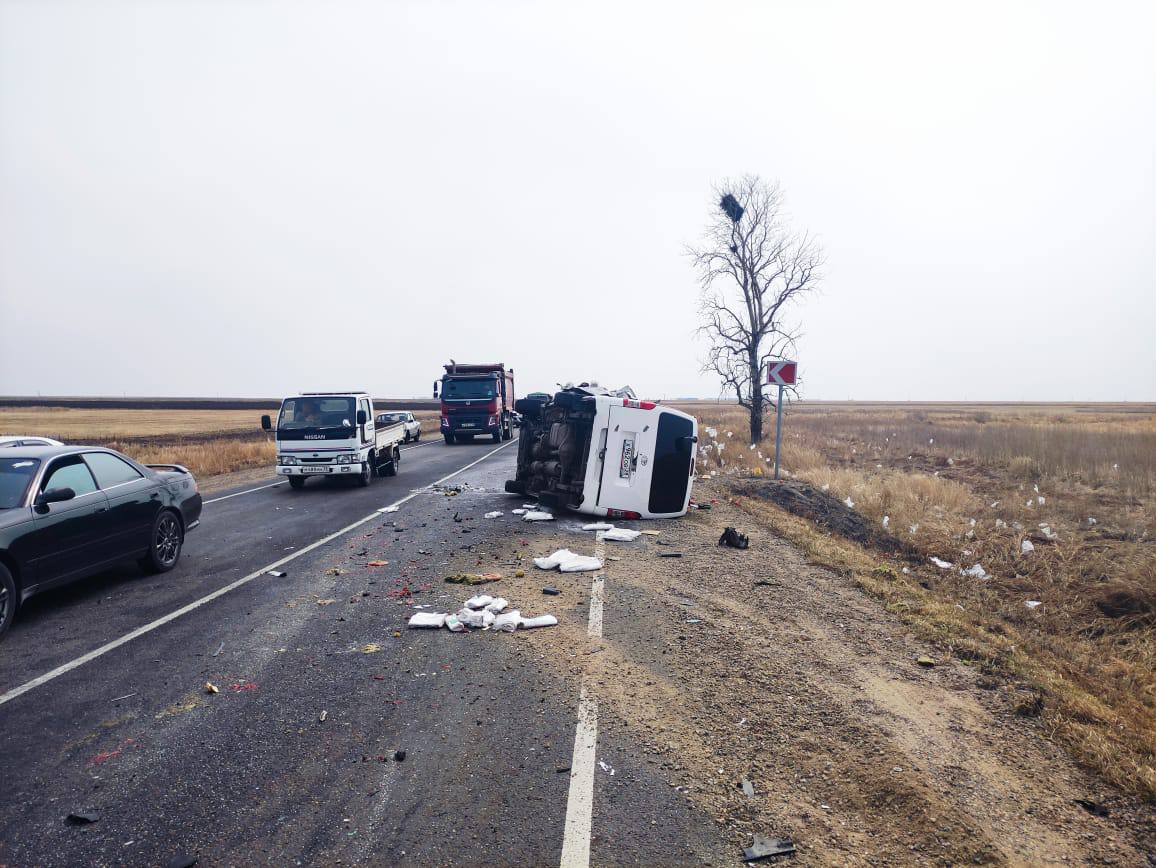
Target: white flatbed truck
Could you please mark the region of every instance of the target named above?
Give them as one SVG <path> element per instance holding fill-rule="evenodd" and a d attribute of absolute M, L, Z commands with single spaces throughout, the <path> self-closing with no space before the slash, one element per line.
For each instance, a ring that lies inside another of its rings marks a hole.
<path fill-rule="evenodd" d="M 277 473 L 288 478 L 290 487 L 301 489 L 310 476 L 354 478 L 360 486 L 368 486 L 375 476 L 392 476 L 397 474 L 401 458 L 400 444 L 405 440 L 405 425 L 400 422 L 378 426 L 371 396 L 364 392 L 317 392 L 290 396 L 283 400 L 275 426 L 269 415 L 262 416 L 262 429 L 275 431 L 277 451 Z"/>

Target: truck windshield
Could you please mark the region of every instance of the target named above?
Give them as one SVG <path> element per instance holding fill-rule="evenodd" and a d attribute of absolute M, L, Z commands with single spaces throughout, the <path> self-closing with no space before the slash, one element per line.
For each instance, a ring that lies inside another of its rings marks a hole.
<path fill-rule="evenodd" d="M 688 419 L 662 411 L 657 428 L 649 504 L 650 512 L 658 514 L 678 512 L 683 509 L 688 488 L 691 462 L 694 453 L 693 434 L 693 423 Z"/>
<path fill-rule="evenodd" d="M 39 459 L 23 458 L 0 458 L 0 509 L 10 509 L 18 507 L 22 504 L 29 484 L 36 474 L 40 463 Z"/>
<path fill-rule="evenodd" d="M 442 396 L 443 400 L 467 399 L 491 399 L 497 396 L 496 381 L 492 378 L 456 379 L 445 378 L 443 382 Z"/>
<path fill-rule="evenodd" d="M 355 401 L 352 397 L 300 397 L 285 400 L 278 421 L 278 432 L 291 432 L 295 436 L 311 432 L 320 433 L 352 429 L 356 418 Z"/>

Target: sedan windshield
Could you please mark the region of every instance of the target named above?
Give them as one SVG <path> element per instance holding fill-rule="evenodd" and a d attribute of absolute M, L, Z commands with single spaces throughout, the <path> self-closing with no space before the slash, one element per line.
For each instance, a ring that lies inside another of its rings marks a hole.
<path fill-rule="evenodd" d="M 449 400 L 462 399 L 490 399 L 496 396 L 496 381 L 492 378 L 460 379 L 447 379 L 443 379 L 443 388 L 442 393 L 443 399 Z"/>
<path fill-rule="evenodd" d="M 30 483 L 35 476 L 40 463 L 39 459 L 23 458 L 0 458 L 0 509 L 11 509 L 21 506 Z"/>

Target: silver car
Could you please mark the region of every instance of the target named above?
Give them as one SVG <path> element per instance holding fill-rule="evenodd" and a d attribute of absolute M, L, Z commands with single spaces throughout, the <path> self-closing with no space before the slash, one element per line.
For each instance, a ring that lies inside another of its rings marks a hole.
<path fill-rule="evenodd" d="M 404 442 L 419 441 L 421 434 L 421 423 L 414 417 L 412 412 L 391 412 L 379 414 L 376 418 L 376 425 L 403 423 L 405 427 Z"/>

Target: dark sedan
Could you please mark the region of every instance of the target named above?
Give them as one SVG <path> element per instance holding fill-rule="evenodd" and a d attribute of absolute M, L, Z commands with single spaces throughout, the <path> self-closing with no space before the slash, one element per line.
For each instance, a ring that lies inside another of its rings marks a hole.
<path fill-rule="evenodd" d="M 8 629 L 21 602 L 36 593 L 95 574 L 119 562 L 134 559 L 149 573 L 170 571 L 179 561 L 185 534 L 199 523 L 203 503 L 192 473 L 177 465 L 142 465 L 114 451 L 98 447 L 72 446 L 19 446 L 0 451 L 0 637 Z"/>

